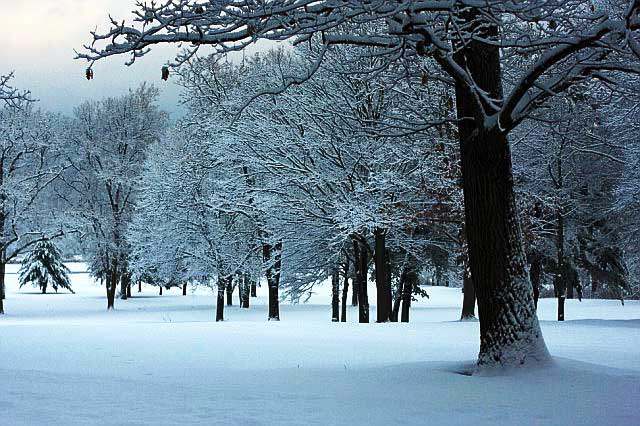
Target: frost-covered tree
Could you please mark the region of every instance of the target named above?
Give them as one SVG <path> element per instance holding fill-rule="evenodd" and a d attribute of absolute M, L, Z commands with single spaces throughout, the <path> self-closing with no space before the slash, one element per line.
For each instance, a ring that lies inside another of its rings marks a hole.
<path fill-rule="evenodd" d="M 61 136 L 65 127 L 62 119 L 58 116 L 36 110 L 29 102 L 14 100 L 0 108 L 0 300 L 4 297 L 5 265 L 43 239 L 61 237 L 65 232 L 70 231 L 56 205 L 48 202 L 52 197 L 53 186 L 68 165 L 61 148 Z M 3 303 L 0 301 L 0 313 L 3 313 Z"/>
<path fill-rule="evenodd" d="M 78 57 L 93 61 L 114 55 L 131 54 L 131 62 L 147 53 L 154 44 L 186 42 L 193 45 L 178 57 L 178 63 L 187 61 L 201 45 L 212 45 L 220 52 L 240 50 L 260 39 L 305 42 L 315 38 L 321 39 L 324 53 L 337 44 L 367 45 L 378 49 L 378 55 L 391 63 L 413 56 L 432 59 L 436 65 L 425 70 L 426 75 L 455 87 L 465 206 L 465 228 L 469 250 L 469 262 L 478 301 L 480 325 L 479 365 L 512 364 L 519 365 L 531 360 L 544 361 L 548 355 L 536 317 L 513 186 L 509 133 L 545 102 L 578 82 L 596 78 L 615 79 L 615 72 L 638 72 L 640 7 L 636 0 L 604 2 L 586 0 L 500 1 L 422 1 L 418 0 L 324 1 L 284 0 L 239 2 L 232 0 L 214 2 L 174 0 L 161 4 L 139 2 L 134 18 L 138 25 L 112 21 L 112 27 L 105 33 L 93 33 L 93 42 Z M 326 57 L 322 53 L 308 73 L 283 79 L 282 88 L 304 82 Z M 364 31 L 356 31 L 364 25 L 372 25 Z"/>
<path fill-rule="evenodd" d="M 113 309 L 116 290 L 120 283 L 121 297 L 125 298 L 131 278 L 131 272 L 128 266 L 130 248 L 126 240 L 126 234 L 139 194 L 139 175 L 149 146 L 160 139 L 166 125 L 166 115 L 158 109 L 155 102 L 159 92 L 156 88 L 143 85 L 123 96 L 85 103 L 76 108 L 71 129 L 67 135 L 68 157 L 74 166 L 63 176 L 67 187 L 66 198 L 75 219 L 83 231 L 83 244 L 88 256 L 92 274 L 106 283 L 107 309 Z"/>
<path fill-rule="evenodd" d="M 30 283 L 35 287 L 39 287 L 44 295 L 46 292 L 47 288 L 52 288 L 57 292 L 59 288 L 69 290 L 72 294 L 73 292 L 68 274 L 71 272 L 64 264 L 61 252 L 51 240 L 42 240 L 35 244 L 23 261 L 19 273 L 19 279 L 20 287 L 26 284 Z"/>

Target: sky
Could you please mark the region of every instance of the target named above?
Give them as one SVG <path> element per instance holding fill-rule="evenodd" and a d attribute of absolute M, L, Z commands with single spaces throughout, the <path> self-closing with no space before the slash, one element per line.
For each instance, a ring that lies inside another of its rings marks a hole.
<path fill-rule="evenodd" d="M 94 80 L 85 80 L 86 61 L 74 60 L 74 48 L 78 50 L 91 41 L 89 32 L 95 29 L 104 30 L 108 28 L 110 14 L 118 21 L 129 18 L 135 6 L 135 0 L 0 0 L 0 9 L 3 15 L 0 27 L 0 76 L 15 70 L 14 87 L 31 90 L 33 97 L 39 100 L 39 108 L 71 115 L 75 106 L 87 100 L 95 100 L 109 96 L 118 96 L 146 81 L 155 84 L 161 91 L 159 102 L 160 107 L 174 116 L 180 115 L 181 109 L 178 105 L 180 89 L 171 78 L 166 82 L 161 80 L 161 67 L 177 53 L 177 47 L 171 46 L 156 47 L 150 54 L 137 60 L 135 64 L 129 67 L 124 64 L 129 56 L 116 56 L 97 62 L 94 66 Z"/>

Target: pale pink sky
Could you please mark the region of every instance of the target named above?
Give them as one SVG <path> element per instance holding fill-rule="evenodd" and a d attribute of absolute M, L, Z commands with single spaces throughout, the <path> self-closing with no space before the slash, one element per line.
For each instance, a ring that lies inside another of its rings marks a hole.
<path fill-rule="evenodd" d="M 78 49 L 90 40 L 89 31 L 96 27 L 105 29 L 108 23 L 108 14 L 119 20 L 129 16 L 135 5 L 135 0 L 0 0 L 2 19 L 0 26 L 0 75 L 15 71 L 14 85 L 31 90 L 34 97 L 40 100 L 39 107 L 70 114 L 74 106 L 87 99 L 93 99 L 125 93 L 129 87 L 134 87 L 143 81 L 152 82 L 162 90 L 160 103 L 164 110 L 175 111 L 179 90 L 171 81 L 165 82 L 160 79 L 162 65 L 175 54 L 175 49 L 169 47 L 156 50 L 131 67 L 124 66 L 125 57 L 110 58 L 94 65 L 95 79 L 88 82 L 84 77 L 86 62 L 74 60 L 74 48 Z"/>

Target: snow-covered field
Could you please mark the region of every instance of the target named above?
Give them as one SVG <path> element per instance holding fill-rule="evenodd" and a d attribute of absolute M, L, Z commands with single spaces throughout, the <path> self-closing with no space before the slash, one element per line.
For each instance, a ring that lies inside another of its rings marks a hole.
<path fill-rule="evenodd" d="M 462 298 L 459 289 L 427 288 L 430 298 L 414 305 L 410 324 L 357 324 L 357 308 L 349 307 L 349 323 L 331 323 L 328 289 L 320 289 L 306 305 L 281 305 L 281 322 L 266 322 L 266 291 L 260 291 L 250 310 L 239 310 L 236 293 L 233 306 L 225 309 L 225 323 L 214 323 L 214 295 L 204 287 L 183 297 L 177 288 L 158 296 L 156 288 L 145 287 L 129 301 L 116 300 L 116 311 L 107 313 L 104 291 L 84 274 L 73 274 L 72 281 L 76 294 L 39 294 L 35 288 L 17 288 L 15 275 L 9 275 L 5 317 L 0 317 L 0 425 L 144 424 L 261 425 L 406 424 L 525 425 L 640 425 L 640 303 L 630 300 L 622 307 L 618 301 L 567 301 L 565 323 L 555 322 L 555 300 L 541 300 L 539 311 L 544 335 L 556 363 L 551 367 L 508 375 L 488 377 L 462 375 L 472 368 L 478 349 L 478 322 L 458 322 Z M 71 270 L 82 270 L 82 265 L 74 264 Z M 9 273 L 18 268 L 10 264 Z"/>

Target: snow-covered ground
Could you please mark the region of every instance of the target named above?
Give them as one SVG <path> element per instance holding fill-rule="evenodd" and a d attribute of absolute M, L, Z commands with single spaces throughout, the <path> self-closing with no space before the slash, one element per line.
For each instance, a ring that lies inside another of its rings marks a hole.
<path fill-rule="evenodd" d="M 157 288 L 145 287 L 129 301 L 116 300 L 116 311 L 107 312 L 104 291 L 84 274 L 73 274 L 72 281 L 75 295 L 65 293 L 41 295 L 35 288 L 17 288 L 15 275 L 9 275 L 5 317 L 0 317 L 0 425 L 144 424 L 263 425 L 403 424 L 436 425 L 446 424 L 503 425 L 640 425 L 640 303 L 630 300 L 622 307 L 618 301 L 567 301 L 565 323 L 555 322 L 555 300 L 541 300 L 539 310 L 544 336 L 556 362 L 552 367 L 496 377 L 461 375 L 472 367 L 478 351 L 478 322 L 459 322 L 461 290 L 436 287 L 427 289 L 430 298 L 414 305 L 409 324 L 357 324 L 357 308 L 349 307 L 349 323 L 331 323 L 328 289 L 322 288 L 305 305 L 281 305 L 281 322 L 267 322 L 266 292 L 259 288 L 259 298 L 251 298 L 251 310 L 240 310 L 235 293 L 234 306 L 225 310 L 225 323 L 214 323 L 214 296 L 209 289 L 199 288 L 183 297 L 177 287 L 158 297 Z M 82 270 L 82 265 L 74 264 L 71 270 Z"/>

